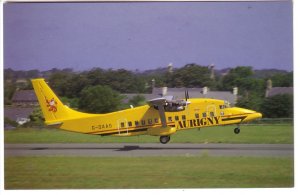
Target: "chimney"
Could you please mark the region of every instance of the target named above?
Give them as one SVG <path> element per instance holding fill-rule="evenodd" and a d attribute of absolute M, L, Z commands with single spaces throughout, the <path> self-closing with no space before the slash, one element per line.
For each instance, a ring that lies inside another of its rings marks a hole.
<path fill-rule="evenodd" d="M 237 96 L 238 94 L 238 87 L 234 87 L 233 90 L 233 95 Z"/>
<path fill-rule="evenodd" d="M 210 71 L 210 79 L 214 80 L 215 78 L 214 69 L 215 65 L 214 64 L 210 64 L 208 67 Z"/>
<path fill-rule="evenodd" d="M 238 95 L 238 87 L 234 87 L 233 90 L 234 100 L 234 104 L 237 103 Z"/>
<path fill-rule="evenodd" d="M 203 87 L 202 92 L 202 94 L 206 95 L 208 92 L 208 87 L 204 86 L 206 87 Z"/>
<path fill-rule="evenodd" d="M 269 79 L 267 81 L 267 89 L 270 89 L 268 90 L 272 89 L 272 81 L 273 80 Z"/>
<path fill-rule="evenodd" d="M 167 92 L 168 87 L 167 89 L 167 87 L 162 87 L 162 96 L 166 96 Z"/>
<path fill-rule="evenodd" d="M 152 89 L 156 88 L 155 87 L 155 79 L 154 78 L 150 81 L 152 81 Z"/>
<path fill-rule="evenodd" d="M 267 81 L 267 86 L 266 90 L 265 97 L 269 97 L 269 93 L 272 88 L 272 81 L 273 80 L 269 79 Z"/>

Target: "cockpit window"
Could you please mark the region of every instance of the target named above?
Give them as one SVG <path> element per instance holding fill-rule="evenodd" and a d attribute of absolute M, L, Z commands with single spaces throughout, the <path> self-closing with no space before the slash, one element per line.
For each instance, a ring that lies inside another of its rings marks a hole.
<path fill-rule="evenodd" d="M 224 104 L 223 105 L 219 105 L 220 110 L 221 109 L 230 108 L 230 103 L 228 101 L 224 101 Z"/>
<path fill-rule="evenodd" d="M 230 108 L 230 103 L 228 101 L 224 101 L 225 108 Z"/>

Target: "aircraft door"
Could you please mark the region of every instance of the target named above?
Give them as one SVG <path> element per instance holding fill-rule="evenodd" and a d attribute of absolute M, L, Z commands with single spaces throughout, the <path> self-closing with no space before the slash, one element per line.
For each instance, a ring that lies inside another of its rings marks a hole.
<path fill-rule="evenodd" d="M 120 135 L 121 133 L 124 134 L 128 134 L 128 123 L 127 119 L 124 118 L 122 119 L 117 120 L 117 127 Z"/>
<path fill-rule="evenodd" d="M 212 117 L 216 116 L 216 112 L 217 114 L 216 110 L 216 106 L 214 105 L 208 105 L 207 108 L 207 115 L 208 117 Z"/>

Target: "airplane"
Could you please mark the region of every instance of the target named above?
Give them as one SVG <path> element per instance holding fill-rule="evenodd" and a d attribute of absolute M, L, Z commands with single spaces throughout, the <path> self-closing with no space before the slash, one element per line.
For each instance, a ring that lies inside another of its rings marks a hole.
<path fill-rule="evenodd" d="M 110 136 L 131 136 L 144 135 L 159 136 L 160 143 L 165 144 L 170 141 L 170 136 L 179 131 L 197 128 L 238 124 L 234 131 L 235 134 L 240 134 L 239 124 L 262 118 L 262 114 L 252 110 L 236 107 L 231 107 L 227 101 L 207 98 L 189 98 L 188 91 L 185 91 L 185 99 L 175 99 L 169 96 L 165 97 L 159 97 L 148 101 L 146 105 L 113 112 L 104 114 L 92 114 L 80 112 L 70 108 L 62 103 L 48 85 L 43 78 L 31 80 L 44 117 L 46 125 L 53 126 L 63 130 L 93 135 Z"/>

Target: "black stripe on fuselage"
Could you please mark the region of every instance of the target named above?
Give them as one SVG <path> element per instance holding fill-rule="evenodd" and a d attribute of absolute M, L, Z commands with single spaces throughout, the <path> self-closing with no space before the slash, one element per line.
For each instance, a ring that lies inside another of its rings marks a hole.
<path fill-rule="evenodd" d="M 240 118 L 241 122 L 248 116 L 239 116 L 239 117 L 225 118 L 222 119 L 222 121 L 228 121 L 235 120 L 239 120 Z"/>
<path fill-rule="evenodd" d="M 126 134 L 128 131 L 128 133 L 139 132 L 147 131 L 149 129 L 147 128 L 144 128 L 140 129 L 130 130 L 126 131 L 128 130 L 123 130 L 119 132 L 119 131 L 108 133 L 99 134 L 102 136 L 106 136 L 120 134 Z"/>

